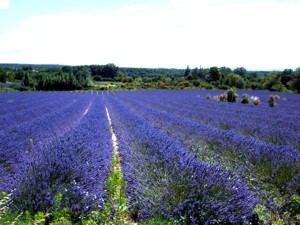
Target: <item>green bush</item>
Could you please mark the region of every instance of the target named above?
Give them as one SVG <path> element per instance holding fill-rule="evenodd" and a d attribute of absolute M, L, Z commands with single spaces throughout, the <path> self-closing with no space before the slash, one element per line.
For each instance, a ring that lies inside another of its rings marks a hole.
<path fill-rule="evenodd" d="M 227 97 L 226 93 L 222 93 L 224 94 L 220 94 L 219 99 L 221 101 L 227 101 Z"/>
<path fill-rule="evenodd" d="M 241 103 L 245 104 L 249 104 L 250 101 L 249 96 L 248 94 L 243 94 L 241 101 Z"/>
<path fill-rule="evenodd" d="M 290 213 L 292 218 L 296 220 L 300 221 L 300 196 L 296 195 L 294 195 L 292 196 L 291 205 L 289 209 L 289 213 Z"/>
<path fill-rule="evenodd" d="M 236 93 L 235 89 L 231 88 L 227 91 L 227 101 L 230 102 L 236 102 L 238 97 L 237 93 Z"/>
<path fill-rule="evenodd" d="M 255 96 L 251 96 L 250 101 L 251 99 L 251 103 L 252 101 L 254 105 L 260 105 L 260 101 L 259 97 Z"/>
<path fill-rule="evenodd" d="M 277 105 L 276 101 L 278 98 L 278 96 L 274 95 L 270 95 L 268 101 L 270 107 L 275 107 Z"/>

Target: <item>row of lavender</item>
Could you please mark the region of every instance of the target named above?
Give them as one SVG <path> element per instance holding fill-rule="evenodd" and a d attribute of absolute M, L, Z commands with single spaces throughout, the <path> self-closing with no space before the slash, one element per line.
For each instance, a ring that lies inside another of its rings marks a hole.
<path fill-rule="evenodd" d="M 62 196 L 62 207 L 66 207 L 72 214 L 76 215 L 103 207 L 105 193 L 104 189 L 111 158 L 112 151 L 111 138 L 109 132 L 105 109 L 101 95 L 89 93 L 46 92 L 36 93 L 5 93 L 0 96 L 1 111 L 0 150 L 0 191 L 12 192 L 13 207 L 18 210 L 29 210 L 33 212 L 42 211 L 46 212 L 52 209 L 55 199 L 58 194 Z"/>
<path fill-rule="evenodd" d="M 209 221 L 216 218 L 220 221 L 237 221 L 243 219 L 236 216 L 233 204 L 243 204 L 231 199 L 236 197 L 223 196 L 222 191 L 229 192 L 226 188 L 210 196 L 210 190 L 219 190 L 216 186 L 228 187 L 238 180 L 244 185 L 241 193 L 248 188 L 250 193 L 265 207 L 277 214 L 282 214 L 290 203 L 292 195 L 300 195 L 300 153 L 298 149 L 299 143 L 299 121 L 300 103 L 297 95 L 285 94 L 287 100 L 280 102 L 278 108 L 271 108 L 267 106 L 267 94 L 254 92 L 266 103 L 259 106 L 209 101 L 204 98 L 210 92 L 198 91 L 142 91 L 110 93 L 107 97 L 107 104 L 110 108 L 116 132 L 120 140 L 120 152 L 123 161 L 124 175 L 128 182 L 128 196 L 133 210 L 142 217 L 158 213 L 169 217 L 187 215 L 194 221 Z M 275 142 L 270 142 L 267 138 L 245 134 L 244 129 L 252 129 L 266 132 L 265 137 L 271 137 Z M 197 170 L 199 165 L 208 168 L 210 175 L 205 174 L 205 169 Z M 212 196 L 222 196 L 224 205 Z M 218 177 L 222 177 L 224 183 L 220 185 Z M 216 182 L 203 181 L 204 177 Z M 222 128 L 221 123 L 226 123 L 226 129 Z M 231 175 L 223 175 L 231 170 Z M 240 212 L 246 209 L 240 209 L 239 214 L 244 215 Z M 199 216 L 199 211 L 204 214 Z M 204 201 L 210 199 L 209 203 Z M 244 203 L 250 199 L 245 199 Z M 225 209 L 230 209 L 231 213 Z"/>
<path fill-rule="evenodd" d="M 107 177 L 112 151 L 111 139 L 105 109 L 106 104 L 111 116 L 114 130 L 118 138 L 122 172 L 127 183 L 126 190 L 131 218 L 135 220 L 156 216 L 186 220 L 191 223 L 238 223 L 253 220 L 253 213 L 258 203 L 280 214 L 288 205 L 292 194 L 300 195 L 300 187 L 299 118 L 300 105 L 298 96 L 289 94 L 280 94 L 287 101 L 280 101 L 276 108 L 267 107 L 268 93 L 263 92 L 247 93 L 259 96 L 263 104 L 259 106 L 220 102 L 205 99 L 206 95 L 214 95 L 222 93 L 218 91 L 119 91 L 102 93 L 78 92 L 5 93 L 0 95 L 0 144 L 0 190 L 13 191 L 13 204 L 18 210 L 45 211 L 51 209 L 58 194 L 62 196 L 62 205 L 76 215 L 102 209 L 105 198 L 104 184 Z"/>
<path fill-rule="evenodd" d="M 135 111 L 130 110 L 136 105 L 127 105 L 128 102 L 133 102 L 133 99 L 123 100 L 122 96 L 127 94 L 120 92 L 116 94 L 110 93 L 105 96 L 105 101 L 110 113 L 112 119 L 115 132 L 118 138 L 122 172 L 127 183 L 127 187 L 126 191 L 129 204 L 129 208 L 132 218 L 137 220 L 156 216 L 160 216 L 172 219 L 181 218 L 186 222 L 194 224 L 215 223 L 241 223 L 250 220 L 257 200 L 246 185 L 246 181 L 239 174 L 223 168 L 219 165 L 213 165 L 208 162 L 199 160 L 192 154 L 180 143 L 175 140 L 148 121 L 146 115 L 141 116 Z M 151 117 L 151 111 L 147 111 Z"/>
<path fill-rule="evenodd" d="M 300 150 L 300 124 L 299 115 L 300 101 L 298 95 L 285 93 L 277 93 L 284 100 L 278 100 L 278 105 L 276 109 L 268 107 L 268 100 L 269 92 L 245 91 L 238 94 L 247 93 L 254 96 L 258 94 L 261 99 L 262 104 L 257 108 L 252 105 L 229 104 L 225 102 L 217 102 L 206 100 L 205 96 L 211 93 L 214 95 L 222 94 L 222 91 L 199 91 L 173 92 L 163 91 L 163 93 L 159 92 L 154 92 L 151 98 L 148 93 L 140 94 L 137 97 L 142 101 L 154 108 L 174 114 L 184 118 L 216 127 L 226 130 L 233 130 L 242 134 L 250 136 L 265 142 L 269 142 L 282 145 L 287 145 Z"/>

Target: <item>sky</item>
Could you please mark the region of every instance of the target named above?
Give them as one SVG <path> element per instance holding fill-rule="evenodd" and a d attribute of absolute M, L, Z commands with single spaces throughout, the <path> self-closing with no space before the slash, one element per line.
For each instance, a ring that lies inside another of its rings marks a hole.
<path fill-rule="evenodd" d="M 225 66 L 231 68 L 244 67 L 248 70 L 279 70 L 287 68 L 295 69 L 300 66 L 299 54 L 300 50 L 300 0 L 112 0 L 0 0 L 0 63 L 62 64 L 67 65 L 84 65 L 113 63 L 120 67 L 173 68 L 199 67 L 208 68 L 212 66 Z"/>

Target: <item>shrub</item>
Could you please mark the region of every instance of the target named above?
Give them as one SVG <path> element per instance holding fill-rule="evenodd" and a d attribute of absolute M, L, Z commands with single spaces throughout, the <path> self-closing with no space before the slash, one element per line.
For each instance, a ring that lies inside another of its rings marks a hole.
<path fill-rule="evenodd" d="M 231 88 L 227 91 L 227 101 L 230 102 L 236 102 L 238 97 L 237 93 L 236 93 L 235 89 Z"/>
<path fill-rule="evenodd" d="M 268 101 L 270 107 L 274 107 L 278 104 L 276 104 L 276 100 L 278 99 L 278 96 L 274 95 L 270 95 Z"/>
<path fill-rule="evenodd" d="M 260 100 L 261 99 L 257 98 L 253 101 L 254 105 L 260 105 Z"/>
<path fill-rule="evenodd" d="M 251 99 L 251 103 L 252 101 L 254 105 L 260 105 L 260 101 L 259 97 L 255 96 L 251 96 L 250 101 Z"/>
<path fill-rule="evenodd" d="M 249 99 L 249 95 L 247 94 L 243 94 L 242 98 L 241 103 L 245 104 L 249 104 L 250 100 Z"/>
<path fill-rule="evenodd" d="M 296 220 L 300 220 L 300 196 L 296 195 L 293 195 L 292 197 L 291 204 L 289 208 L 290 215 Z"/>
<path fill-rule="evenodd" d="M 224 94 L 220 94 L 219 99 L 221 101 L 227 101 L 227 97 L 226 93 L 222 93 Z"/>

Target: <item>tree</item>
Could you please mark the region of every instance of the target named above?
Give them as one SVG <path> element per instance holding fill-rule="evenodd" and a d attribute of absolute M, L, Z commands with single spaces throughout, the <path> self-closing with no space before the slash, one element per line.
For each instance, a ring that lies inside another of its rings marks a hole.
<path fill-rule="evenodd" d="M 106 66 L 105 64 L 101 70 L 100 75 L 104 78 L 115 78 L 117 75 L 118 70 L 120 69 L 113 64 L 107 64 Z"/>
<path fill-rule="evenodd" d="M 239 67 L 235 69 L 234 68 L 233 72 L 243 77 L 245 77 L 247 73 L 247 70 L 243 67 Z"/>
<path fill-rule="evenodd" d="M 200 66 L 200 67 L 198 71 L 198 75 L 199 79 L 203 80 L 207 79 L 206 78 L 207 73 L 206 72 L 203 68 L 203 67 Z"/>
<path fill-rule="evenodd" d="M 198 78 L 198 68 L 197 67 L 193 69 L 192 68 L 191 75 L 193 80 L 197 80 Z"/>
<path fill-rule="evenodd" d="M 300 67 L 298 68 L 293 72 L 293 76 L 292 80 L 287 83 L 288 87 L 294 91 L 298 92 L 299 94 L 300 92 Z"/>
<path fill-rule="evenodd" d="M 23 79 L 25 75 L 25 71 L 21 69 L 18 69 L 15 73 L 15 79 L 19 80 L 23 80 Z"/>
<path fill-rule="evenodd" d="M 190 75 L 191 71 L 190 67 L 188 65 L 184 73 L 185 78 L 186 77 Z"/>
<path fill-rule="evenodd" d="M 225 76 L 232 72 L 230 68 L 224 66 L 219 68 L 220 72 L 222 78 L 223 78 L 227 77 Z"/>
<path fill-rule="evenodd" d="M 220 71 L 218 67 L 210 67 L 209 72 L 210 79 L 213 81 L 215 81 L 219 80 L 221 76 L 220 75 Z"/>
<path fill-rule="evenodd" d="M 0 72 L 0 82 L 5 83 L 8 81 L 9 81 L 13 82 L 14 80 L 14 75 L 13 71 L 9 70 L 4 70 Z"/>
<path fill-rule="evenodd" d="M 274 72 L 270 72 L 265 78 L 265 80 L 263 84 L 263 89 L 266 89 L 272 91 L 284 91 L 285 89 L 284 85 L 281 83 L 282 73 L 278 71 L 272 71 Z"/>
<path fill-rule="evenodd" d="M 30 86 L 31 80 L 28 73 L 26 73 L 23 80 L 23 85 L 26 86 Z"/>
<path fill-rule="evenodd" d="M 286 69 L 282 72 L 281 77 L 281 82 L 284 86 L 285 85 L 291 80 L 292 80 L 293 76 L 293 70 L 291 69 Z"/>
<path fill-rule="evenodd" d="M 84 86 L 86 87 L 90 87 L 94 86 L 94 84 L 91 76 L 88 76 L 85 81 Z"/>
<path fill-rule="evenodd" d="M 240 89 L 244 88 L 246 83 L 244 79 L 244 78 L 239 75 L 234 73 L 232 73 L 228 74 L 225 78 L 225 79 L 224 83 L 229 86 L 231 87 L 235 87 Z"/>

